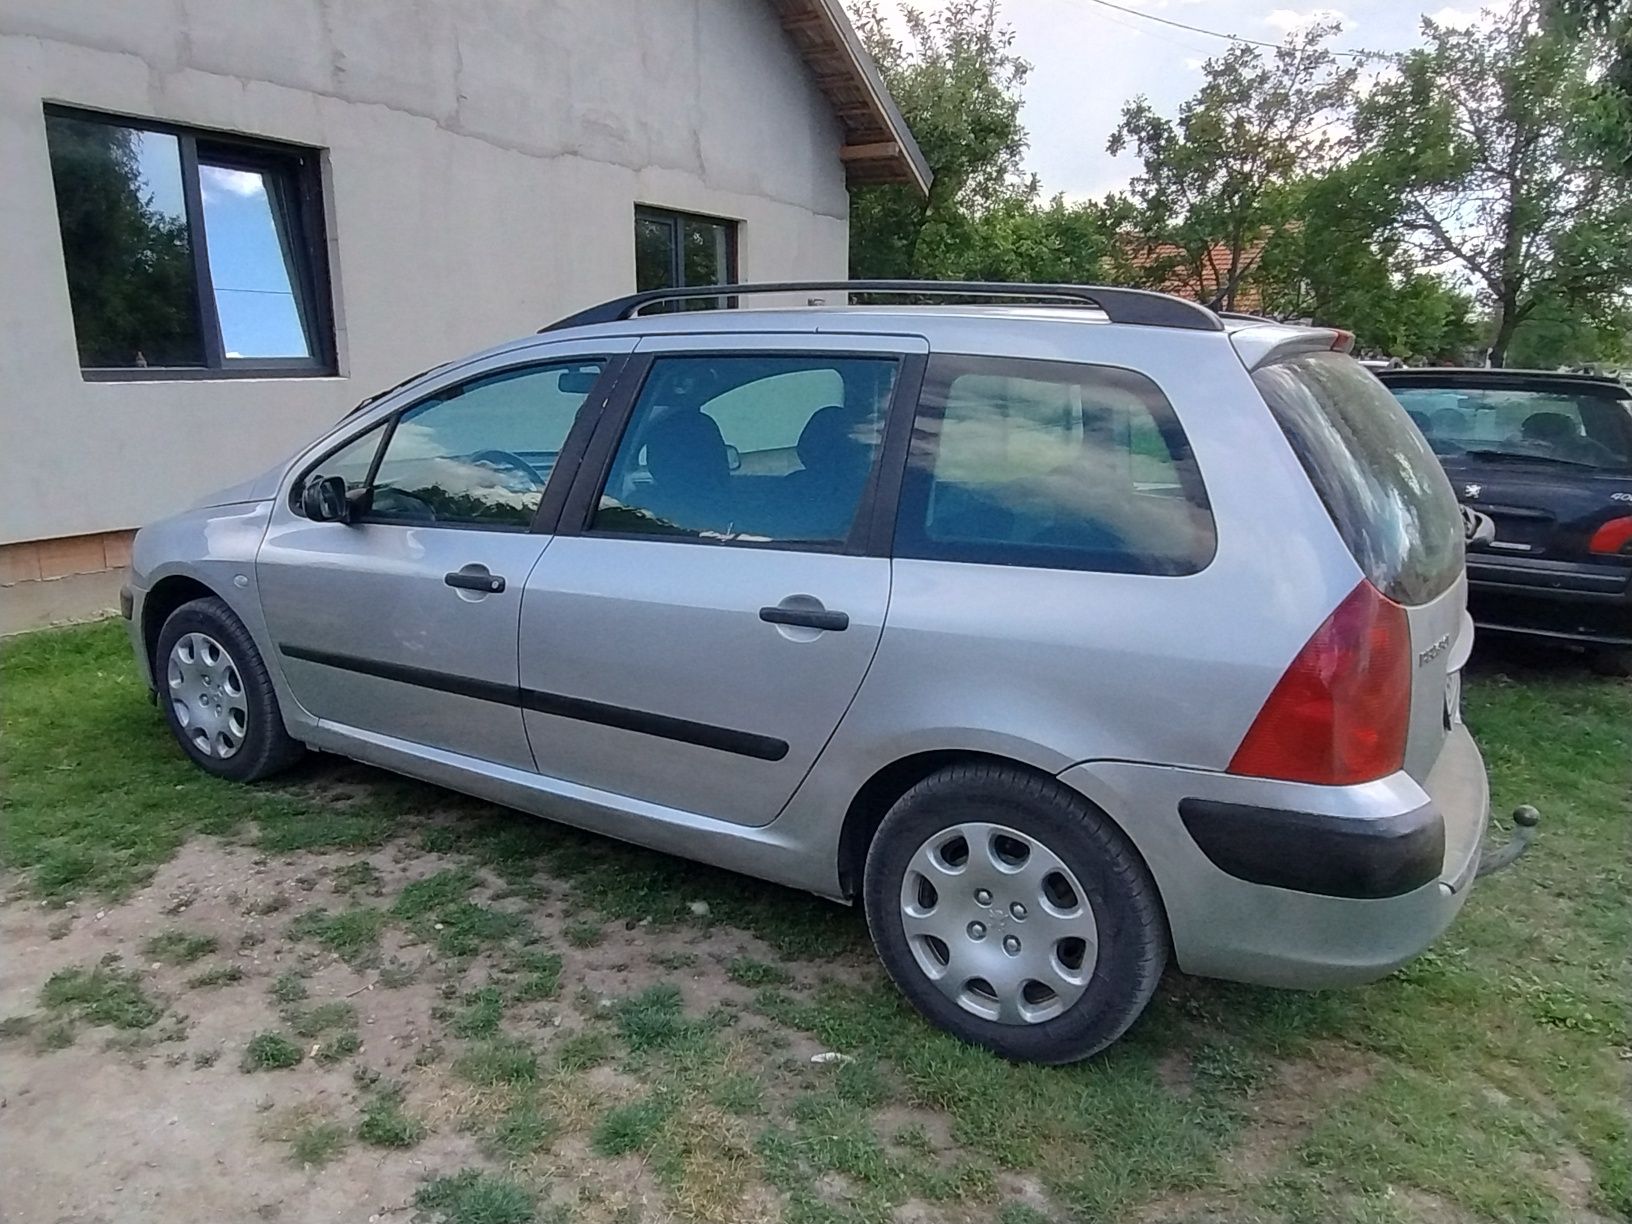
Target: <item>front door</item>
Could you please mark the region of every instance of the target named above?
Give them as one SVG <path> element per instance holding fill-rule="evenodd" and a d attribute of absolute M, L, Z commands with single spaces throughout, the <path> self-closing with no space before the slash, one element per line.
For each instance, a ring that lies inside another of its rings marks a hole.
<path fill-rule="evenodd" d="M 308 712 L 345 730 L 370 732 L 525 769 L 533 764 L 519 708 L 516 650 L 522 589 L 550 538 L 531 529 L 576 415 L 604 378 L 607 360 L 596 356 L 490 368 L 457 380 L 378 422 L 303 472 L 294 489 L 316 476 L 344 476 L 355 508 L 352 523 L 315 522 L 303 517 L 293 496 L 276 508 L 256 566 L 264 614 L 293 696 Z"/>
<path fill-rule="evenodd" d="M 890 591 L 890 560 L 867 554 L 868 525 L 884 425 L 910 355 L 926 347 L 915 337 L 733 337 L 729 354 L 706 351 L 711 338 L 644 340 L 624 382 L 637 387 L 603 423 L 604 464 L 585 463 L 556 537 L 529 581 L 522 608 L 520 672 L 525 721 L 540 772 L 617 795 L 748 825 L 766 824 L 776 817 L 826 744 L 862 682 L 879 641 Z"/>

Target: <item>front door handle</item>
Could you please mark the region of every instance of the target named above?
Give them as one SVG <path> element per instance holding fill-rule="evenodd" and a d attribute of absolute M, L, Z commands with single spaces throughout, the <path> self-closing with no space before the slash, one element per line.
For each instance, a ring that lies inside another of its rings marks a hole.
<path fill-rule="evenodd" d="M 487 593 L 499 593 L 505 591 L 506 583 L 504 578 L 490 573 L 483 568 L 471 566 L 445 574 L 444 583 L 450 587 Z"/>
<path fill-rule="evenodd" d="M 845 631 L 849 624 L 848 615 L 841 611 L 777 605 L 761 607 L 758 618 L 767 623 L 810 628 L 831 631 Z"/>

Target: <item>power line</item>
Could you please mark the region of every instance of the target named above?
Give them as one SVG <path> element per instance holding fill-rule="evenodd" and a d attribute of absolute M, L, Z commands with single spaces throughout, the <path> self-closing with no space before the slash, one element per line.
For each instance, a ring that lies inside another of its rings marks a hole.
<path fill-rule="evenodd" d="M 1231 33 L 1213 30 L 1176 21 L 1114 3 L 1110 0 L 1089 0 L 1094 4 L 1152 22 L 1202 35 L 1247 45 L 1270 49 L 1279 49 L 1280 44 Z M 1331 55 L 1361 59 L 1385 58 L 1384 53 L 1356 50 L 1334 50 Z"/>

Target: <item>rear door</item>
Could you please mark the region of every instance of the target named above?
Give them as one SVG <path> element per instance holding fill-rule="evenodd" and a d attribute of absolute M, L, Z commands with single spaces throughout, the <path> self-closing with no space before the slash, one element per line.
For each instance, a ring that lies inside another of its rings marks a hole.
<path fill-rule="evenodd" d="M 879 641 L 890 593 L 890 561 L 868 548 L 885 419 L 903 395 L 915 394 L 924 342 L 916 337 L 796 335 L 740 337 L 664 337 L 642 341 L 575 484 L 554 540 L 528 582 L 522 609 L 519 669 L 526 726 L 540 772 L 601 791 L 751 826 L 774 820 L 824 747 L 863 681 Z"/>
<path fill-rule="evenodd" d="M 1338 352 L 1302 350 L 1254 369 L 1253 378 L 1364 575 L 1383 595 L 1406 608 L 1414 659 L 1411 701 L 1405 769 L 1422 782 L 1439 757 L 1446 734 L 1460 719 L 1460 669 L 1471 651 L 1473 627 L 1466 613 L 1467 594 L 1461 517 L 1450 484 L 1425 439 L 1390 392 L 1351 357 Z"/>

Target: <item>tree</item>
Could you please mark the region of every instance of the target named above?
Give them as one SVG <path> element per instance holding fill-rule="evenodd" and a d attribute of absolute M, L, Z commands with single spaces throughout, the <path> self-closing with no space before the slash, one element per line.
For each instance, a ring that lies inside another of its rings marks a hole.
<path fill-rule="evenodd" d="M 893 185 L 857 188 L 851 200 L 851 268 L 856 277 L 927 278 L 949 275 L 947 262 L 968 263 L 966 246 L 977 221 L 990 212 L 1013 217 L 1013 207 L 1036 199 L 1036 183 L 1021 172 L 1027 136 L 1020 122 L 1020 91 L 1030 66 L 1013 52 L 1013 32 L 998 22 L 998 0 L 953 0 L 932 15 L 906 5 L 900 10 L 907 40 L 897 38 L 875 0 L 864 0 L 854 10 L 857 30 L 901 109 L 935 177 L 926 199 L 911 187 Z"/>
<path fill-rule="evenodd" d="M 1359 106 L 1356 121 L 1363 171 L 1391 185 L 1399 200 L 1396 230 L 1422 266 L 1451 268 L 1470 282 L 1493 313 L 1492 363 L 1503 364 L 1519 327 L 1545 301 L 1567 309 L 1599 311 L 1632 280 L 1632 210 L 1622 184 L 1610 185 L 1617 168 L 1591 133 L 1599 102 L 1591 74 L 1595 39 L 1567 37 L 1543 22 L 1538 2 L 1529 2 L 1469 30 L 1452 30 L 1424 20 L 1425 46 L 1402 57 L 1396 75 L 1382 82 Z"/>
<path fill-rule="evenodd" d="M 50 156 L 78 348 L 85 363 L 97 365 L 191 365 L 202 360 L 194 276 L 186 220 L 157 208 L 144 182 L 134 129 L 51 116 Z"/>
<path fill-rule="evenodd" d="M 1417 270 L 1391 230 L 1397 203 L 1393 192 L 1361 163 L 1349 163 L 1305 179 L 1290 190 L 1289 224 L 1267 247 L 1252 280 L 1260 292 L 1265 312 L 1279 318 L 1302 319 L 1354 331 L 1358 348 L 1388 354 L 1461 362 L 1479 339 L 1471 297 L 1434 274 Z"/>
<path fill-rule="evenodd" d="M 1204 298 L 1217 285 L 1221 306 L 1232 310 L 1254 253 L 1294 223 L 1295 183 L 1332 163 L 1338 151 L 1337 130 L 1352 95 L 1358 70 L 1339 67 L 1324 44 L 1339 27 L 1317 24 L 1294 33 L 1268 57 L 1255 47 L 1239 45 L 1205 63 L 1202 89 L 1181 106 L 1176 122 L 1159 115 L 1142 95 L 1127 104 L 1107 146 L 1113 155 L 1131 148 L 1143 163 L 1128 192 L 1134 225 L 1119 270 L 1125 278 L 1157 287 L 1188 285 Z"/>

